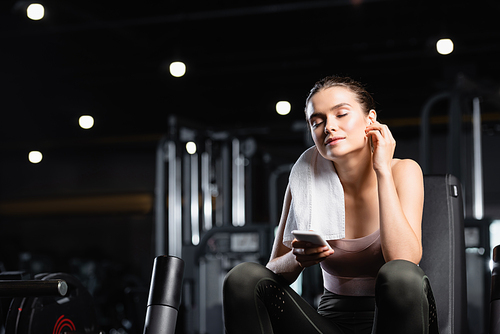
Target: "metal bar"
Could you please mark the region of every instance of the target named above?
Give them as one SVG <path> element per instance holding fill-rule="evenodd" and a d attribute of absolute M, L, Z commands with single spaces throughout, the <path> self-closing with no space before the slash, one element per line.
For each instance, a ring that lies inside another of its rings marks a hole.
<path fill-rule="evenodd" d="M 458 92 L 454 92 L 451 97 L 450 101 L 449 112 L 448 144 L 448 172 L 454 175 L 461 180 L 467 179 L 462 174 L 462 157 L 461 150 L 463 146 L 462 143 L 463 139 L 461 134 L 462 130 L 462 122 L 461 118 L 462 116 L 460 102 L 460 96 Z"/>
<path fill-rule="evenodd" d="M 225 140 L 221 147 L 221 169 L 222 194 L 219 194 L 219 201 L 218 205 L 222 205 L 222 225 L 229 225 L 231 220 L 231 189 L 231 161 L 229 144 Z"/>
<path fill-rule="evenodd" d="M 199 210 L 199 193 L 198 162 L 198 154 L 191 154 L 191 160 L 190 158 L 191 166 L 191 176 L 190 180 L 191 184 L 190 199 L 191 197 L 190 205 L 191 227 L 191 241 L 193 245 L 198 245 L 200 241 L 200 233 Z"/>
<path fill-rule="evenodd" d="M 200 300 L 199 301 L 200 305 L 199 312 L 199 321 L 200 329 L 199 333 L 207 333 L 207 314 L 208 309 L 207 294 L 207 277 L 208 279 L 207 270 L 207 266 L 205 258 L 201 257 L 199 263 L 199 296 Z"/>
<path fill-rule="evenodd" d="M 49 296 L 65 296 L 68 290 L 68 286 L 65 280 L 58 279 L 52 280 L 0 280 L 0 297 L 26 297 Z"/>
<path fill-rule="evenodd" d="M 204 230 L 210 230 L 212 227 L 212 198 L 210 180 L 210 154 L 207 152 L 203 152 L 201 155 L 201 188 L 203 200 L 202 199 L 203 224 Z"/>
<path fill-rule="evenodd" d="M 238 139 L 233 139 L 232 142 L 232 224 L 235 226 L 245 226 L 245 209 L 244 176 L 244 159 L 240 152 L 240 143 Z"/>
<path fill-rule="evenodd" d="M 481 120 L 480 99 L 476 97 L 473 100 L 472 131 L 473 137 L 473 193 L 473 214 L 474 218 L 479 220 L 483 218 L 484 212 L 483 185 L 482 155 L 481 125 Z"/>
<path fill-rule="evenodd" d="M 452 95 L 448 92 L 444 92 L 436 95 L 432 97 L 425 103 L 423 108 L 421 112 L 420 135 L 420 164 L 422 168 L 424 174 L 428 174 L 431 172 L 430 155 L 430 113 L 434 105 L 441 100 L 448 98 Z"/>
<path fill-rule="evenodd" d="M 169 255 L 176 256 L 182 259 L 182 224 L 181 217 L 182 219 L 181 204 L 181 185 L 180 172 L 181 163 L 176 154 L 176 145 L 174 141 L 169 141 L 167 145 L 168 149 L 167 158 L 168 156 L 168 176 L 169 180 L 168 185 L 168 242 Z"/>
<path fill-rule="evenodd" d="M 226 177 L 223 176 L 226 171 L 224 165 L 224 160 L 220 151 L 215 160 L 215 174 L 216 178 L 215 185 L 217 188 L 217 195 L 215 199 L 215 226 L 219 227 L 224 225 L 225 218 L 224 215 L 226 210 L 226 206 L 224 204 L 224 185 L 226 181 Z"/>
<path fill-rule="evenodd" d="M 156 152 L 156 156 L 155 199 L 155 252 L 156 256 L 163 255 L 165 252 L 165 207 L 166 203 L 165 198 L 165 148 L 166 138 L 164 137 L 159 141 Z"/>
<path fill-rule="evenodd" d="M 184 244 L 192 244 L 191 218 L 191 162 L 190 155 L 186 153 L 186 151 L 182 149 L 182 157 L 180 158 L 182 162 L 181 168 L 182 172 L 181 185 L 182 183 L 182 196 L 185 200 L 181 200 L 181 208 L 182 216 L 181 214 L 182 228 L 182 236 Z"/>

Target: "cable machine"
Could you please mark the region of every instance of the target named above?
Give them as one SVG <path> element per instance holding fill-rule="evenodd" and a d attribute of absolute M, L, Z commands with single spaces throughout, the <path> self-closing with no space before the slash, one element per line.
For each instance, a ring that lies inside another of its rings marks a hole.
<path fill-rule="evenodd" d="M 474 328 L 470 328 L 471 334 L 487 333 L 489 301 L 489 289 L 491 274 L 489 269 L 490 255 L 490 243 L 489 228 L 492 221 L 484 217 L 482 142 L 481 115 L 481 98 L 483 94 L 476 86 L 474 89 L 466 88 L 471 86 L 463 77 L 459 77 L 456 86 L 451 90 L 439 93 L 431 97 L 424 105 L 421 112 L 420 139 L 420 163 L 425 175 L 435 173 L 431 164 L 433 148 L 431 129 L 431 112 L 435 110 L 437 105 L 448 102 L 448 131 L 446 141 L 446 170 L 439 173 L 450 173 L 458 177 L 463 184 L 464 202 L 466 261 L 468 288 L 468 315 L 470 324 L 474 324 Z M 464 120 L 464 115 L 470 116 L 471 124 L 469 131 L 465 131 Z"/>
<path fill-rule="evenodd" d="M 239 262 L 247 261 L 262 262 L 269 254 L 269 238 L 267 225 L 252 224 L 251 205 L 251 167 L 250 160 L 255 152 L 256 145 L 254 139 L 225 131 L 218 132 L 191 128 L 187 126 L 180 126 L 176 117 L 172 116 L 169 120 L 169 133 L 158 142 L 156 157 L 155 213 L 154 231 L 156 256 L 165 254 L 182 258 L 186 264 L 179 324 L 186 333 L 224 333 L 222 318 L 222 281 L 226 273 Z M 185 143 L 197 148 L 187 152 Z"/>

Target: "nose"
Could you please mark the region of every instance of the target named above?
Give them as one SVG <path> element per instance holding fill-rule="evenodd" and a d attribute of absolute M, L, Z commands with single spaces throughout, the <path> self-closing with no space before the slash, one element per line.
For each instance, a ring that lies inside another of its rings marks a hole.
<path fill-rule="evenodd" d="M 325 125 L 324 130 L 327 135 L 335 132 L 337 128 L 337 125 L 333 117 L 327 117 L 325 121 Z"/>

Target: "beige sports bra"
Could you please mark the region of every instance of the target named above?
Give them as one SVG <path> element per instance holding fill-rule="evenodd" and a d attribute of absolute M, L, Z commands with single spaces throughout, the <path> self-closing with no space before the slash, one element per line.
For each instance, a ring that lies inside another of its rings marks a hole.
<path fill-rule="evenodd" d="M 328 241 L 335 252 L 330 256 L 321 262 L 324 284 L 325 289 L 336 294 L 352 296 L 375 296 L 375 279 L 380 268 L 385 262 L 381 249 L 380 234 L 380 229 L 367 236 L 355 239 L 348 239 L 332 240 Z"/>

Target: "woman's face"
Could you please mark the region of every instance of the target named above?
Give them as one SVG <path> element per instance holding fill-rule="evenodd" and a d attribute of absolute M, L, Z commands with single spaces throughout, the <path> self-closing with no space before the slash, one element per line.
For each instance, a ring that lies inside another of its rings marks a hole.
<path fill-rule="evenodd" d="M 357 101 L 355 93 L 344 87 L 332 87 L 323 89 L 314 94 L 307 105 L 306 116 L 310 126 L 313 139 L 318 150 L 323 157 L 329 160 L 334 160 L 346 156 L 351 153 L 360 151 L 364 149 L 370 149 L 369 143 L 365 133 L 366 127 L 374 120 L 375 114 L 373 110 L 367 115 Z"/>

